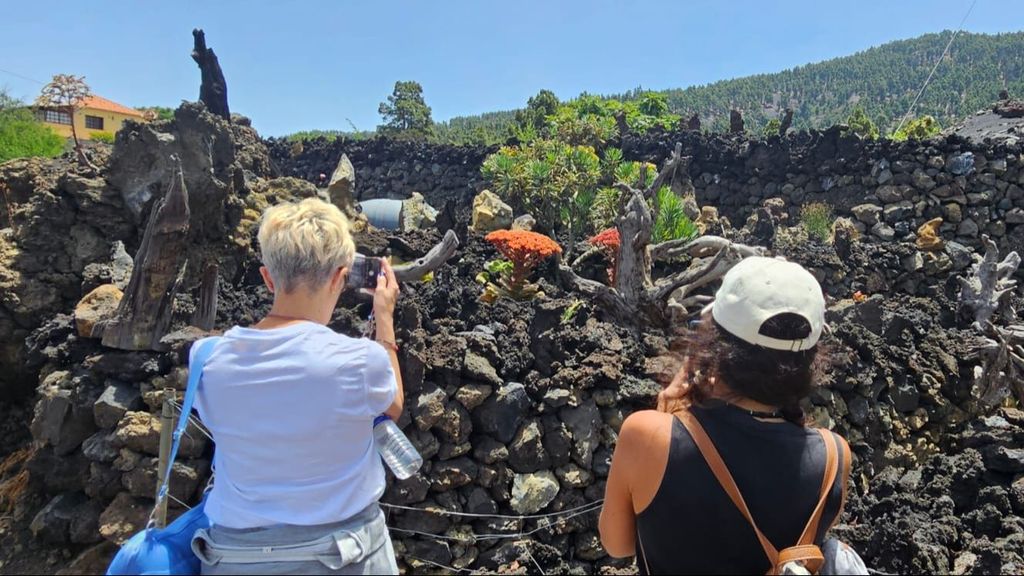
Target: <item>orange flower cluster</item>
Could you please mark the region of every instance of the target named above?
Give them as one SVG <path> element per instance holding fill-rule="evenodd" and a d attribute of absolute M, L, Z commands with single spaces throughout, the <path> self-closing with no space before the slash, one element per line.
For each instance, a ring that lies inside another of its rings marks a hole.
<path fill-rule="evenodd" d="M 520 230 L 498 230 L 488 234 L 485 239 L 497 248 L 504 257 L 516 264 L 520 263 L 526 264 L 532 261 L 535 265 L 546 258 L 562 252 L 560 246 L 552 239 L 544 235 L 530 231 Z"/>
<path fill-rule="evenodd" d="M 532 270 L 543 260 L 562 251 L 559 245 L 549 237 L 531 231 L 517 230 L 498 230 L 488 234 L 485 239 L 497 248 L 504 257 L 513 263 L 513 269 L 508 279 L 508 286 L 511 291 L 517 292 L 523 289 Z"/>
<path fill-rule="evenodd" d="M 609 228 L 588 239 L 588 243 L 597 246 L 608 248 L 616 251 L 620 248 L 621 242 L 619 232 L 617 228 Z"/>
<path fill-rule="evenodd" d="M 603 231 L 589 239 L 588 243 L 601 248 L 608 260 L 609 264 L 607 272 L 610 285 L 615 283 L 617 268 L 617 263 L 621 241 L 620 235 L 617 228 L 610 228 Z"/>

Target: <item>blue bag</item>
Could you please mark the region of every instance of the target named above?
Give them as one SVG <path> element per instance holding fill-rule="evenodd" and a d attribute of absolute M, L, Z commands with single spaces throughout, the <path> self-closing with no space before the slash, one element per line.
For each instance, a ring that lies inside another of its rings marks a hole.
<path fill-rule="evenodd" d="M 205 495 L 200 504 L 183 514 L 164 529 L 155 528 L 155 514 L 151 514 L 147 527 L 124 543 L 107 569 L 106 575 L 184 575 L 200 573 L 200 561 L 191 550 L 191 541 L 196 531 L 211 526 L 204 511 Z M 162 481 L 154 511 L 159 503 L 167 499 L 173 464 L 189 420 L 204 365 L 219 338 L 210 338 L 202 344 L 193 360 L 177 426 L 175 430 L 166 473 Z"/>

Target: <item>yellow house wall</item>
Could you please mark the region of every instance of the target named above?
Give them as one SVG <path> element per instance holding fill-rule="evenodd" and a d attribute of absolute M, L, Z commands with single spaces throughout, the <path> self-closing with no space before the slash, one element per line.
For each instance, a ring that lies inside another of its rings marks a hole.
<path fill-rule="evenodd" d="M 126 120 L 142 121 L 141 117 L 128 115 L 110 111 L 87 108 L 83 108 L 76 111 L 73 119 L 79 139 L 91 139 L 93 133 L 102 132 L 114 134 L 119 131 Z M 104 127 L 103 131 L 85 129 L 85 115 L 100 117 L 104 119 Z M 51 127 L 60 135 L 67 138 L 72 137 L 72 130 L 70 125 L 45 122 L 44 124 Z"/>

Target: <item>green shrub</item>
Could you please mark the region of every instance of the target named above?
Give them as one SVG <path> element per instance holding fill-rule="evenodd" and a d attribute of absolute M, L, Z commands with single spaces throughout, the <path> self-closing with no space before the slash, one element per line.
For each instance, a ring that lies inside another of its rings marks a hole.
<path fill-rule="evenodd" d="M 906 122 L 899 130 L 891 134 L 890 138 L 895 141 L 904 141 L 909 139 L 918 140 L 924 140 L 937 134 L 941 131 L 941 127 L 936 119 L 930 115 L 926 115 Z"/>
<path fill-rule="evenodd" d="M 865 139 L 877 139 L 879 136 L 879 131 L 877 127 L 868 116 L 862 108 L 858 106 L 853 111 L 846 121 L 850 131 Z"/>
<path fill-rule="evenodd" d="M 765 138 L 778 135 L 781 128 L 781 123 L 779 119 L 773 118 L 766 123 L 762 131 L 762 134 Z"/>
<path fill-rule="evenodd" d="M 801 209 L 800 217 L 801 223 L 810 236 L 819 240 L 825 242 L 829 239 L 832 225 L 835 220 L 831 206 L 827 204 L 819 202 L 815 202 L 804 205 Z"/>
<path fill-rule="evenodd" d="M 15 158 L 39 156 L 48 157 L 55 157 L 63 151 L 66 141 L 52 129 L 36 120 L 28 110 L 24 108 L 0 110 L 0 163 Z"/>
<path fill-rule="evenodd" d="M 573 227 L 587 215 L 581 209 L 589 211 L 590 197 L 600 177 L 600 161 L 592 147 L 571 145 L 559 141 L 540 139 L 521 146 L 504 146 L 485 160 L 481 169 L 482 175 L 492 183 L 494 191 L 519 210 L 532 214 L 542 228 L 557 229 L 566 226 Z"/>
<path fill-rule="evenodd" d="M 115 135 L 110 132 L 91 132 L 90 134 L 91 140 L 101 142 L 108 144 L 113 144 L 115 139 Z"/>
<path fill-rule="evenodd" d="M 691 239 L 699 233 L 697 227 L 685 213 L 683 199 L 671 191 L 667 186 L 658 189 L 657 198 L 659 208 L 652 231 L 652 244 L 681 239 Z"/>

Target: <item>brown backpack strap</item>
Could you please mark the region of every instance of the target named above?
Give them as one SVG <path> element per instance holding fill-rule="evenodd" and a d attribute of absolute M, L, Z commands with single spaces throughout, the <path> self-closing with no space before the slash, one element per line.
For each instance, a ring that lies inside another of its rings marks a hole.
<path fill-rule="evenodd" d="M 843 437 L 839 436 L 838 441 L 840 445 L 840 450 L 842 454 L 842 497 L 839 511 L 833 521 L 833 525 L 837 522 L 844 511 L 848 492 L 848 485 L 851 477 L 852 459 L 851 450 L 849 444 Z"/>
<path fill-rule="evenodd" d="M 817 429 L 823 441 L 826 452 L 826 464 L 821 491 L 818 503 L 798 542 L 798 546 L 810 545 L 814 542 L 827 500 L 836 481 L 839 467 L 836 442 L 835 438 L 830 431 L 823 429 Z"/>
<path fill-rule="evenodd" d="M 701 424 L 690 412 L 683 410 L 675 414 L 688 431 L 712 472 L 733 503 L 750 524 L 773 568 L 772 573 L 776 573 L 778 567 L 788 562 L 797 560 L 803 561 L 812 572 L 816 572 L 820 567 L 823 557 L 818 547 L 813 544 L 827 500 L 836 479 L 839 467 L 836 442 L 830 431 L 819 430 L 826 448 L 826 466 L 818 503 L 801 536 L 797 546 L 784 549 L 781 554 L 757 526 L 732 476 L 717 450 Z"/>
<path fill-rule="evenodd" d="M 734 480 L 716 448 L 697 419 L 688 410 L 675 413 L 688 431 L 712 472 L 719 483 L 734 504 L 752 527 L 765 553 L 774 568 L 779 555 L 778 551 L 757 526 Z"/>

